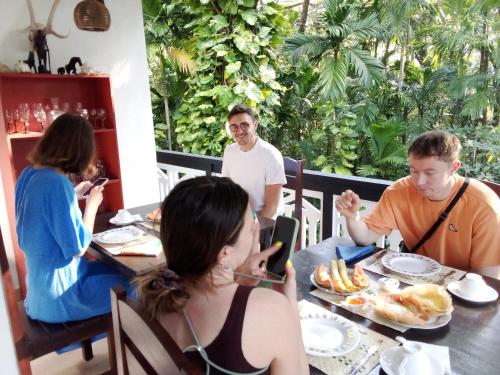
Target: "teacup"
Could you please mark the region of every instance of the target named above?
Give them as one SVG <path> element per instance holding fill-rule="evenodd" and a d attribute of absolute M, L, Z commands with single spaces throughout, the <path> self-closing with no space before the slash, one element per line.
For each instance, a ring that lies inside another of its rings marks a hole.
<path fill-rule="evenodd" d="M 432 367 L 430 359 L 423 349 L 422 345 L 420 343 L 411 341 L 405 341 L 402 346 L 402 359 L 400 363 L 397 367 L 397 375 L 411 375 L 432 374 Z"/>
<path fill-rule="evenodd" d="M 460 294 L 467 298 L 472 298 L 477 297 L 483 293 L 486 288 L 486 284 L 481 275 L 473 273 L 468 273 L 463 280 L 459 281 Z"/>

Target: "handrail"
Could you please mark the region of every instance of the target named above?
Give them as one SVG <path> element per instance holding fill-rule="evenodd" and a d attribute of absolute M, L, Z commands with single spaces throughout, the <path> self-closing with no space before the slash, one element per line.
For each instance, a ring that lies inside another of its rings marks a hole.
<path fill-rule="evenodd" d="M 323 223 L 322 232 L 322 238 L 332 237 L 333 206 L 333 195 L 339 195 L 345 190 L 350 189 L 357 193 L 361 199 L 372 201 L 378 201 L 386 188 L 393 183 L 391 181 L 329 173 L 304 169 L 304 189 L 318 191 L 323 193 L 323 200 L 322 219 Z M 173 151 L 161 150 L 157 150 L 157 162 L 163 164 L 173 165 L 205 171 L 207 175 L 214 173 L 220 173 L 222 166 L 222 158 Z"/>

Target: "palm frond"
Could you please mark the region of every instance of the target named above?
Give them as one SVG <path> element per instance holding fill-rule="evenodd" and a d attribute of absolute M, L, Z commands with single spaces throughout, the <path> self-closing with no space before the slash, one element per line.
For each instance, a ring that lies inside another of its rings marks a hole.
<path fill-rule="evenodd" d="M 306 56 L 312 58 L 318 57 L 323 54 L 328 47 L 328 40 L 321 36 L 317 35 L 296 34 L 286 39 L 284 46 L 284 50 L 288 52 L 292 53 L 291 59 L 295 64 L 301 56 Z"/>
<path fill-rule="evenodd" d="M 195 73 L 195 69 L 196 63 L 188 52 L 182 49 L 179 49 L 172 47 L 167 49 L 167 54 L 169 58 L 175 62 L 179 68 L 180 71 L 187 74 L 194 75 Z"/>
<path fill-rule="evenodd" d="M 355 48 L 353 48 L 346 51 L 347 60 L 354 70 L 356 74 L 361 80 L 362 84 L 366 87 L 370 86 L 373 81 L 379 81 L 383 77 L 384 69 L 384 65 L 377 59 L 371 56 L 368 51 L 363 50 Z"/>
<path fill-rule="evenodd" d="M 321 90 L 323 96 L 327 98 L 336 99 L 340 98 L 344 94 L 348 70 L 348 64 L 344 55 L 339 55 L 336 60 L 330 57 L 326 58 L 320 72 L 319 83 Z"/>

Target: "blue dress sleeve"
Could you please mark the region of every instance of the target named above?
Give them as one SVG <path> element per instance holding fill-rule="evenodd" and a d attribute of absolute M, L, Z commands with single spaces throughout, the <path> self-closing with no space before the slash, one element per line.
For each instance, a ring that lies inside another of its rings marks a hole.
<path fill-rule="evenodd" d="M 56 184 L 52 184 L 51 189 L 47 195 L 45 211 L 51 234 L 60 247 L 65 258 L 70 258 L 78 254 L 84 249 L 88 247 L 91 241 L 91 234 L 85 226 L 83 222 L 82 216 L 73 187 L 68 181 L 60 181 Z"/>

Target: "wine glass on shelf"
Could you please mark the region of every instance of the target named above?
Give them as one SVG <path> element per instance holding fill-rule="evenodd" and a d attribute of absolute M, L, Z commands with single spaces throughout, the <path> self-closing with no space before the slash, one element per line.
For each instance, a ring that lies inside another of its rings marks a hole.
<path fill-rule="evenodd" d="M 97 128 L 97 110 L 94 108 L 93 108 L 89 110 L 89 119 L 92 124 L 93 127 L 96 128 Z"/>
<path fill-rule="evenodd" d="M 104 128 L 104 121 L 106 120 L 107 116 L 106 110 L 101 108 L 97 110 L 97 118 L 101 121 L 100 128 Z"/>
<path fill-rule="evenodd" d="M 43 133 L 47 124 L 47 117 L 44 109 L 42 103 L 34 103 L 32 106 L 32 111 L 33 115 L 37 121 L 40 126 L 41 132 Z"/>
<path fill-rule="evenodd" d="M 15 127 L 14 125 L 14 129 L 12 129 L 12 125 L 14 124 L 14 119 L 13 114 L 11 111 L 7 110 L 5 110 L 5 118 L 7 122 L 7 130 L 8 134 L 12 134 L 17 132 Z"/>
<path fill-rule="evenodd" d="M 89 118 L 89 111 L 83 107 L 81 102 L 77 102 L 75 106 L 75 110 L 78 115 L 86 119 L 87 121 Z"/>
<path fill-rule="evenodd" d="M 19 109 L 22 120 L 24 124 L 24 129 L 23 133 L 25 134 L 29 133 L 30 117 L 30 109 L 28 103 L 22 103 L 19 105 Z"/>
<path fill-rule="evenodd" d="M 59 109 L 59 98 L 55 97 L 51 97 L 50 100 L 52 108 L 49 112 L 48 121 L 49 119 L 49 124 L 50 124 L 58 117 L 64 113 L 64 112 Z"/>
<path fill-rule="evenodd" d="M 12 113 L 14 120 L 14 133 L 18 133 L 17 126 L 18 122 L 21 121 L 21 117 L 20 113 L 18 109 L 14 109 L 12 112 Z"/>

